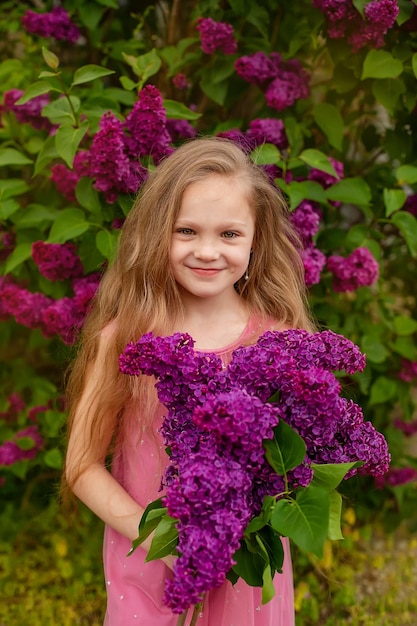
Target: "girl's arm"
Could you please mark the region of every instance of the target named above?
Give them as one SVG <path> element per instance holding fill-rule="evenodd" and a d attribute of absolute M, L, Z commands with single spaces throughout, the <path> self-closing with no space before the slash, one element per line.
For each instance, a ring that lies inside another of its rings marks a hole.
<path fill-rule="evenodd" d="M 103 521 L 130 540 L 136 539 L 138 532 L 138 526 L 144 510 L 126 491 L 116 480 L 106 468 L 105 461 L 111 439 L 111 434 L 116 425 L 116 416 L 108 415 L 106 429 L 109 433 L 106 437 L 97 431 L 96 436 L 90 437 L 91 420 L 94 413 L 94 404 L 103 386 L 103 377 L 100 365 L 108 355 L 108 343 L 109 339 L 104 332 L 100 340 L 97 355 L 86 376 L 84 389 L 75 411 L 73 423 L 69 439 L 66 460 L 66 478 L 75 495 Z M 150 537 L 141 545 L 145 550 L 149 549 L 152 537 Z M 165 557 L 164 562 L 172 569 L 173 557 Z"/>

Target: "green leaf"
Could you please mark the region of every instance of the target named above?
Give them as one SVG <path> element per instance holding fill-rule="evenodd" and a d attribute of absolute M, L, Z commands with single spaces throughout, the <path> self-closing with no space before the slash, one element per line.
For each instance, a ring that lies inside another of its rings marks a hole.
<path fill-rule="evenodd" d="M 148 562 L 155 559 L 159 559 L 171 554 L 175 554 L 178 541 L 178 532 L 176 526 L 178 520 L 175 519 L 166 514 L 161 518 L 157 527 L 156 527 L 154 536 L 148 553 L 144 562 Z"/>
<path fill-rule="evenodd" d="M 73 80 L 71 86 L 73 86 L 85 83 L 90 82 L 98 78 L 101 78 L 115 73 L 114 71 L 104 67 L 92 64 L 88 64 L 79 68 L 75 71 Z"/>
<path fill-rule="evenodd" d="M 412 59 L 412 67 L 414 75 L 417 79 L 417 52 L 413 54 Z"/>
<path fill-rule="evenodd" d="M 34 448 L 35 446 L 35 442 L 32 437 L 27 436 L 25 437 L 21 437 L 16 440 L 16 445 L 22 450 L 29 450 Z"/>
<path fill-rule="evenodd" d="M 280 475 L 284 475 L 290 470 L 294 468 L 302 462 L 306 453 L 306 447 L 302 438 L 287 424 L 281 419 L 278 424 L 274 429 L 274 438 L 271 440 L 267 439 L 262 442 L 265 449 L 265 455 L 272 468 Z"/>
<path fill-rule="evenodd" d="M 329 504 L 330 502 L 329 516 L 328 539 L 333 540 L 340 540 L 344 539 L 341 529 L 342 498 L 338 492 L 334 491 L 329 494 Z"/>
<path fill-rule="evenodd" d="M 412 334 L 417 331 L 417 321 L 410 317 L 402 316 L 398 316 L 394 318 L 394 327 L 395 331 L 398 335 L 402 335 L 407 336 Z"/>
<path fill-rule="evenodd" d="M 24 194 L 25 192 L 29 190 L 29 187 L 25 181 L 20 179 L 12 179 L 4 180 L 0 179 L 0 200 L 3 201 L 9 198 Z"/>
<path fill-rule="evenodd" d="M 283 535 L 288 537 L 297 544 L 300 549 L 315 554 L 318 558 L 322 558 L 324 544 L 327 537 L 330 505 L 328 492 L 318 487 L 308 487 L 298 493 L 295 500 L 281 499 L 276 504 L 271 517 L 271 524 L 273 528 Z"/>
<path fill-rule="evenodd" d="M 367 207 L 371 200 L 371 192 L 368 184 L 361 178 L 356 177 L 351 178 L 346 178 L 336 183 L 325 190 L 325 194 L 328 200 L 337 201 L 349 204 L 349 203 Z"/>
<path fill-rule="evenodd" d="M 268 524 L 271 516 L 272 506 L 275 501 L 274 497 L 270 496 L 265 496 L 263 502 L 260 514 L 252 518 L 245 530 L 245 534 L 249 535 L 250 534 L 259 530 Z"/>
<path fill-rule="evenodd" d="M 338 109 L 334 105 L 326 103 L 322 103 L 315 106 L 313 110 L 313 117 L 316 123 L 324 133 L 328 140 L 330 145 L 341 151 L 342 150 L 344 125 L 343 119 Z"/>
<path fill-rule="evenodd" d="M 223 106 L 226 98 L 228 87 L 229 81 L 226 80 L 221 82 L 215 83 L 208 79 L 203 78 L 200 82 L 200 86 L 203 92 L 213 101 L 220 106 Z"/>
<path fill-rule="evenodd" d="M 390 189 L 384 188 L 383 193 L 384 202 L 385 206 L 385 215 L 388 217 L 393 213 L 401 209 L 405 202 L 407 197 L 405 192 L 401 189 Z"/>
<path fill-rule="evenodd" d="M 403 64 L 399 59 L 395 59 L 390 52 L 379 49 L 371 49 L 367 54 L 364 61 L 361 79 L 364 80 L 368 78 L 396 78 L 403 72 Z"/>
<path fill-rule="evenodd" d="M 271 600 L 275 595 L 275 589 L 273 584 L 272 571 L 269 558 L 269 554 L 266 548 L 260 535 L 256 535 L 256 540 L 258 544 L 260 552 L 264 555 L 265 563 L 262 575 L 262 604 L 265 604 Z"/>
<path fill-rule="evenodd" d="M 411 361 L 417 361 L 417 348 L 413 341 L 411 341 L 409 336 L 401 336 L 396 338 L 394 342 L 390 343 L 390 349 L 397 354 Z"/>
<path fill-rule="evenodd" d="M 84 137 L 89 127 L 89 122 L 85 119 L 78 128 L 76 128 L 69 124 L 62 124 L 55 133 L 55 143 L 58 154 L 64 160 L 68 167 L 72 169 L 73 165 L 74 157 L 78 149 L 80 143 Z"/>
<path fill-rule="evenodd" d="M 167 118 L 174 119 L 198 120 L 201 116 L 201 113 L 198 113 L 191 110 L 186 106 L 183 103 L 168 99 L 163 99 L 163 105 L 165 109 Z"/>
<path fill-rule="evenodd" d="M 389 113 L 393 115 L 399 99 L 407 90 L 403 81 L 398 78 L 393 79 L 382 79 L 373 81 L 372 90 L 376 100 L 386 108 Z"/>
<path fill-rule="evenodd" d="M 45 167 L 54 159 L 58 157 L 58 155 L 55 144 L 55 137 L 52 135 L 47 138 L 44 143 L 37 157 L 35 164 L 33 176 L 37 175 L 44 170 Z"/>
<path fill-rule="evenodd" d="M 251 158 L 256 165 L 278 164 L 282 163 L 281 159 L 281 155 L 278 149 L 275 145 L 268 143 L 264 143 L 254 149 L 251 154 Z"/>
<path fill-rule="evenodd" d="M 366 334 L 362 336 L 361 345 L 361 350 L 366 354 L 367 360 L 373 363 L 384 363 L 389 355 L 388 351 L 382 342 L 376 337 L 370 334 Z"/>
<path fill-rule="evenodd" d="M 291 181 L 286 188 L 286 192 L 289 197 L 290 210 L 293 210 L 298 207 L 301 202 L 306 199 L 313 200 L 320 203 L 325 204 L 327 203 L 326 193 L 322 186 L 318 182 L 306 180 L 301 182 L 295 181 Z"/>
<path fill-rule="evenodd" d="M 37 96 L 47 93 L 52 90 L 52 86 L 49 82 L 45 81 L 37 81 L 28 87 L 28 88 L 20 99 L 15 102 L 16 105 L 21 105 L 26 103 L 31 100 Z"/>
<path fill-rule="evenodd" d="M 128 91 L 132 91 L 132 90 L 137 88 L 138 87 L 138 83 L 131 80 L 129 77 L 125 76 L 120 76 L 119 80 L 123 88 Z"/>
<path fill-rule="evenodd" d="M 85 219 L 83 211 L 73 208 L 69 208 L 59 212 L 51 228 L 48 239 L 48 243 L 64 243 L 81 235 L 89 229 L 90 225 Z"/>
<path fill-rule="evenodd" d="M 139 533 L 138 537 L 132 542 L 132 547 L 128 554 L 128 556 L 132 554 L 137 547 L 142 544 L 149 535 L 153 532 L 160 522 L 162 518 L 166 515 L 167 509 L 162 506 L 162 497 L 148 504 L 141 518 L 138 529 Z"/>
<path fill-rule="evenodd" d="M 88 211 L 94 214 L 100 214 L 102 209 L 99 195 L 98 191 L 94 187 L 94 181 L 87 177 L 82 177 L 78 182 L 75 190 L 76 198 L 79 204 Z"/>
<path fill-rule="evenodd" d="M 417 256 L 417 219 L 410 213 L 403 211 L 399 211 L 392 216 L 392 221 L 402 234 L 405 240 L 410 252 L 413 258 Z"/>
<path fill-rule="evenodd" d="M 269 562 L 273 571 L 277 571 L 282 573 L 282 568 L 284 560 L 284 550 L 281 539 L 281 535 L 269 525 L 267 525 L 256 534 L 256 538 L 260 537 L 267 552 Z"/>
<path fill-rule="evenodd" d="M 96 238 L 96 244 L 97 248 L 103 256 L 111 262 L 114 258 L 117 247 L 118 240 L 119 236 L 119 231 L 114 231 L 102 230 L 97 233 Z"/>
<path fill-rule="evenodd" d="M 43 460 L 46 466 L 50 467 L 54 469 L 61 469 L 63 466 L 63 456 L 61 450 L 57 448 L 47 450 L 43 456 Z"/>
<path fill-rule="evenodd" d="M 335 170 L 328 157 L 322 152 L 316 149 L 306 149 L 299 155 L 299 159 L 300 159 L 306 163 L 311 167 L 318 170 L 323 171 L 333 176 L 337 179 L 339 178 Z"/>
<path fill-rule="evenodd" d="M 42 53 L 45 63 L 53 70 L 57 70 L 59 66 L 59 59 L 53 52 L 48 50 L 46 47 L 42 47 Z"/>
<path fill-rule="evenodd" d="M 148 79 L 159 71 L 162 61 L 155 48 L 152 49 L 152 50 L 140 56 L 136 57 L 122 53 L 124 60 L 129 64 L 133 71 L 141 80 L 141 84 L 144 84 Z"/>
<path fill-rule="evenodd" d="M 365 17 L 365 15 L 364 10 L 368 0 L 352 0 L 352 2 L 354 6 L 363 18 Z"/>
<path fill-rule="evenodd" d="M 417 182 L 417 167 L 410 165 L 405 164 L 398 167 L 396 171 L 396 177 L 399 185 L 413 184 Z"/>
<path fill-rule="evenodd" d="M 32 251 L 32 242 L 25 242 L 17 245 L 9 256 L 7 257 L 5 270 L 7 274 L 11 272 L 24 262 L 31 257 Z"/>
<path fill-rule="evenodd" d="M 16 213 L 20 209 L 20 205 L 14 198 L 9 198 L 5 200 L 0 200 L 0 220 L 6 220 Z"/>
<path fill-rule="evenodd" d="M 233 554 L 233 559 L 236 563 L 233 567 L 233 571 L 244 580 L 248 585 L 256 587 L 262 587 L 263 583 L 263 573 L 265 565 L 265 559 L 259 552 L 248 548 L 248 543 L 246 540 L 241 542 L 241 547 Z"/>
<path fill-rule="evenodd" d="M 369 405 L 372 406 L 376 404 L 381 404 L 393 399 L 397 392 L 397 385 L 396 381 L 385 376 L 379 376 L 372 385 L 370 390 L 370 394 Z"/>
<path fill-rule="evenodd" d="M 317 464 L 313 463 L 311 466 L 314 472 L 313 478 L 310 484 L 315 487 L 319 487 L 329 493 L 334 490 L 338 486 L 345 476 L 347 472 L 358 464 L 355 462 L 346 462 L 348 463 L 328 464 Z"/>
<path fill-rule="evenodd" d="M 22 165 L 31 164 L 33 161 L 23 154 L 17 150 L 12 148 L 4 148 L 0 150 L 0 166 L 17 165 Z"/>
<path fill-rule="evenodd" d="M 302 132 L 299 121 L 293 117 L 289 117 L 284 120 L 285 131 L 289 143 L 291 156 L 293 157 L 298 155 L 303 145 L 303 137 Z"/>
<path fill-rule="evenodd" d="M 68 96 L 70 97 L 60 98 L 43 107 L 42 116 L 46 117 L 54 124 L 64 124 L 69 123 L 73 125 L 77 125 L 76 114 L 80 107 L 80 100 L 75 96 Z"/>

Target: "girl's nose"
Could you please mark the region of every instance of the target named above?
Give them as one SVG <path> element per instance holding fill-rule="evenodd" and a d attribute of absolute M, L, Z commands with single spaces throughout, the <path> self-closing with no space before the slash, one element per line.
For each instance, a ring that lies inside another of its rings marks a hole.
<path fill-rule="evenodd" d="M 194 256 L 198 259 L 205 261 L 209 261 L 218 259 L 220 255 L 216 247 L 212 242 L 206 241 L 201 241 L 196 246 L 194 252 Z"/>

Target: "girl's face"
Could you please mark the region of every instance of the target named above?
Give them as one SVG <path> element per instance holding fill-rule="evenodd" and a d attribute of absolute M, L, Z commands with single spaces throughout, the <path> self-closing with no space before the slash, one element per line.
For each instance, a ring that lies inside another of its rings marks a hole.
<path fill-rule="evenodd" d="M 214 299 L 220 302 L 234 301 L 236 297 L 234 285 L 245 273 L 248 266 L 255 228 L 255 221 L 252 209 L 248 203 L 245 184 L 236 177 L 225 177 L 217 175 L 210 175 L 201 181 L 191 184 L 184 192 L 178 216 L 173 229 L 170 253 L 170 262 L 174 277 L 181 290 L 183 298 Z"/>

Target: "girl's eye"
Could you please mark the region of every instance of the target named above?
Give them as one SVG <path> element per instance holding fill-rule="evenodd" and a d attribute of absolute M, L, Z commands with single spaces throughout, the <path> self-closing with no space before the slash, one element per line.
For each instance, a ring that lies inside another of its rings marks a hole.
<path fill-rule="evenodd" d="M 176 231 L 177 233 L 185 235 L 190 235 L 194 234 L 194 231 L 192 229 L 186 228 L 178 228 Z"/>
<path fill-rule="evenodd" d="M 223 233 L 223 237 L 225 238 L 232 239 L 237 237 L 239 235 L 236 232 L 232 231 L 226 231 Z"/>

